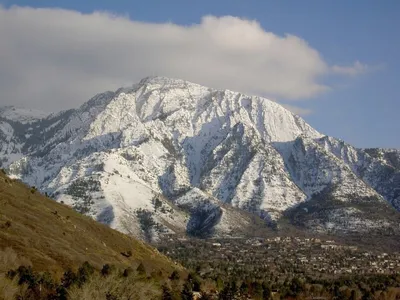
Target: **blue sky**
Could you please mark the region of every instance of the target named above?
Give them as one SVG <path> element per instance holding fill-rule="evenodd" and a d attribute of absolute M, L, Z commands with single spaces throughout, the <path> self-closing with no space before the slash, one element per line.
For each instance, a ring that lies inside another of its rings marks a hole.
<path fill-rule="evenodd" d="M 330 66 L 353 66 L 356 61 L 365 66 L 365 70 L 354 75 L 349 74 L 341 76 L 328 74 L 319 77 L 318 81 L 329 87 L 329 91 L 310 96 L 303 96 L 298 100 L 289 99 L 284 93 L 276 97 L 276 101 L 313 111 L 303 116 L 307 122 L 321 132 L 344 140 L 358 147 L 393 147 L 400 148 L 400 92 L 398 86 L 400 75 L 400 1 L 375 1 L 363 0 L 341 1 L 240 1 L 230 0 L 212 1 L 208 0 L 196 1 L 181 0 L 177 1 L 71 1 L 39 0 L 37 1 L 0 1 L 5 8 L 15 5 L 22 6 L 63 8 L 89 14 L 95 11 L 106 11 L 119 15 L 128 16 L 132 20 L 150 23 L 163 23 L 170 22 L 178 25 L 189 26 L 200 23 L 203 16 L 210 15 L 218 17 L 227 15 L 251 20 L 257 20 L 263 29 L 278 36 L 283 36 L 288 33 L 296 36 L 307 42 L 309 46 L 317 51 L 325 63 Z"/>

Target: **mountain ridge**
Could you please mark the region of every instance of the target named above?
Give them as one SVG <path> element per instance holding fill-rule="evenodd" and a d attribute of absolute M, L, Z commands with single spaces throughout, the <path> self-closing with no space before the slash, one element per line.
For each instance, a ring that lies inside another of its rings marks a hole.
<path fill-rule="evenodd" d="M 373 197 L 378 203 L 386 201 L 399 210 L 400 157 L 397 150 L 369 150 L 357 149 L 337 139 L 322 135 L 303 120 L 276 103 L 260 97 L 244 95 L 227 90 L 219 91 L 181 80 L 162 77 L 148 77 L 133 86 L 97 95 L 78 109 L 51 115 L 30 125 L 31 136 L 25 137 L 11 134 L 0 137 L 5 142 L 14 138 L 14 152 L 3 147 L 4 165 L 10 174 L 50 194 L 59 201 L 63 201 L 116 229 L 138 236 L 151 236 L 155 238 L 161 234 L 192 231 L 199 232 L 198 227 L 211 234 L 230 235 L 238 232 L 250 224 L 248 217 L 228 208 L 233 206 L 259 215 L 269 223 L 277 221 L 285 211 L 307 201 L 333 183 L 339 187 L 332 193 L 336 200 L 345 202 L 356 193 L 360 198 Z M 153 204 L 161 202 L 161 210 Z M 221 209 L 221 202 L 230 204 Z M 3 121 L 3 126 L 14 126 Z M 393 224 L 396 232 L 399 225 Z"/>

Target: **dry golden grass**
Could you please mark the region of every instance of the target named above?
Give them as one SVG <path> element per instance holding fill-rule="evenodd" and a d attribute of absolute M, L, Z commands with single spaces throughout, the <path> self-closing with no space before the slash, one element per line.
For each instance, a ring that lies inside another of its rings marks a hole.
<path fill-rule="evenodd" d="M 82 286 L 75 283 L 67 289 L 67 298 L 72 300 L 107 299 L 131 300 L 152 299 L 160 299 L 162 291 L 161 285 L 169 281 L 167 277 L 157 272 L 143 274 L 136 270 L 132 269 L 127 276 L 123 276 L 123 269 L 113 269 L 109 275 L 105 276 L 101 275 L 101 272 L 94 272 Z M 19 276 L 15 276 L 12 280 L 6 276 L 6 271 L 0 277 L 0 300 L 29 299 L 40 299 L 28 288 L 27 284 L 18 285 Z M 27 266 L 31 263 L 25 259 L 21 259 L 12 249 L 8 248 L 0 252 L 1 264 L 4 270 L 16 269 L 22 264 Z M 41 299 L 46 299 L 46 291 L 44 288 Z M 182 283 L 177 281 L 177 289 L 181 289 Z"/>
<path fill-rule="evenodd" d="M 24 265 L 28 266 L 32 264 L 26 259 L 20 258 L 11 248 L 7 248 L 3 250 L 0 250 L 0 300 L 16 299 L 16 296 L 20 294 L 24 294 L 27 288 L 27 285 L 18 285 L 18 279 L 16 278 L 13 280 L 6 278 L 6 272 L 11 269 L 17 269 L 20 265 Z"/>
<path fill-rule="evenodd" d="M 160 299 L 161 293 L 161 288 L 160 283 L 152 279 L 138 280 L 137 276 L 134 275 L 127 278 L 121 277 L 119 274 L 115 273 L 105 278 L 98 274 L 92 276 L 88 282 L 87 282 L 80 288 L 76 286 L 69 290 L 69 299 L 74 300 L 86 300 L 93 299 L 106 300 L 107 294 L 116 297 L 116 299 L 127 300 L 137 300 L 146 299 L 150 300 L 155 299 Z"/>
<path fill-rule="evenodd" d="M 389 287 L 387 291 L 380 291 L 376 293 L 374 299 L 383 300 L 395 300 L 400 299 L 400 288 Z"/>
<path fill-rule="evenodd" d="M 18 286 L 17 283 L 17 279 L 10 281 L 9 279 L 5 278 L 5 275 L 0 275 L 0 300 L 8 300 L 15 299 L 17 294 L 21 293 L 21 289 L 26 288 L 25 286 Z"/>
<path fill-rule="evenodd" d="M 4 274 L 11 269 L 15 269 L 22 265 L 27 266 L 31 266 L 32 264 L 30 261 L 24 258 L 20 258 L 14 250 L 10 248 L 6 248 L 3 250 L 0 249 L 0 274 Z"/>
<path fill-rule="evenodd" d="M 67 268 L 76 269 L 86 260 L 99 269 L 106 263 L 115 265 L 120 268 L 130 266 L 134 268 L 142 261 L 148 272 L 159 271 L 169 274 L 174 269 L 182 269 L 157 251 L 140 241 L 111 229 L 110 228 L 76 212 L 67 206 L 58 203 L 32 190 L 19 181 L 11 179 L 0 173 L 0 248 L 1 252 L 0 263 L 0 274 L 8 269 L 15 268 L 22 264 L 27 265 L 32 265 L 36 271 L 47 271 L 59 278 Z M 132 251 L 132 257 L 124 257 L 121 252 Z"/>

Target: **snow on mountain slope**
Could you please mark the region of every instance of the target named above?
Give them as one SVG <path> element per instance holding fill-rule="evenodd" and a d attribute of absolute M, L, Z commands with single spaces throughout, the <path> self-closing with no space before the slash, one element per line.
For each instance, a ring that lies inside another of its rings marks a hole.
<path fill-rule="evenodd" d="M 396 169 L 400 169 L 400 150 L 396 149 L 382 149 L 378 148 L 378 149 L 371 148 L 369 149 L 364 149 L 368 154 L 374 158 L 381 160 L 388 165 L 391 166 Z"/>
<path fill-rule="evenodd" d="M 285 167 L 284 160 L 272 146 L 268 145 L 254 155 L 235 190 L 234 196 L 232 200 L 232 205 L 249 211 L 257 213 L 266 218 L 272 220 L 277 220 L 286 209 L 297 205 L 306 200 L 306 196 L 302 190 L 293 182 Z"/>
<path fill-rule="evenodd" d="M 400 152 L 395 150 L 371 149 L 357 149 L 340 140 L 329 137 L 325 137 L 316 141 L 326 150 L 330 152 L 344 162 L 351 168 L 353 172 L 385 198 L 390 203 L 398 210 L 400 210 Z"/>
<path fill-rule="evenodd" d="M 309 198 L 298 206 L 290 208 L 287 214 L 295 224 L 317 232 L 352 233 L 360 233 L 364 232 L 384 234 L 391 233 L 400 233 L 400 214 L 391 207 L 385 199 L 380 186 L 370 184 L 373 177 L 377 181 L 382 180 L 382 174 L 375 169 L 384 167 L 371 160 L 367 161 L 363 151 L 358 152 L 350 146 L 345 147 L 344 143 L 329 137 L 324 137 L 320 139 L 311 139 L 300 135 L 294 142 L 290 142 L 291 151 L 286 151 L 284 156 L 288 170 L 293 180 Z M 369 172 L 361 172 L 362 167 L 366 167 Z"/>
<path fill-rule="evenodd" d="M 5 121 L 0 121 L 0 153 L 1 157 L 0 164 L 1 167 L 6 167 L 13 161 L 17 160 L 22 157 L 21 149 L 22 151 L 22 145 L 19 139 L 15 135 L 14 129 L 11 124 Z"/>
<path fill-rule="evenodd" d="M 352 234 L 387 235 L 398 236 L 400 233 L 400 215 L 387 201 L 382 201 L 382 197 L 376 194 L 364 195 L 356 190 L 354 190 L 346 195 L 346 200 L 343 202 L 343 196 L 337 197 L 338 192 L 342 194 L 341 187 L 337 184 L 327 186 L 320 192 L 313 195 L 309 200 L 304 202 L 297 206 L 292 208 L 285 212 L 285 216 L 289 218 L 295 226 L 315 232 L 342 234 Z"/>
<path fill-rule="evenodd" d="M 33 109 L 28 109 L 20 108 L 12 106 L 8 106 L 0 108 L 0 118 L 2 118 L 6 119 L 10 121 L 17 122 L 24 124 L 28 123 L 32 123 L 38 120 L 45 118 L 48 114 L 48 113 Z"/>
<path fill-rule="evenodd" d="M 378 195 L 375 191 L 358 177 L 345 162 L 323 148 L 315 141 L 307 137 L 299 136 L 295 141 L 291 143 L 292 149 L 290 156 L 286 157 L 286 162 L 288 169 L 291 174 L 294 181 L 305 193 L 309 197 L 324 190 L 328 186 L 334 185 L 338 187 L 334 191 L 335 198 L 346 200 L 346 196 L 355 192 L 356 190 L 359 195 L 366 196 Z"/>
<path fill-rule="evenodd" d="M 157 239 L 160 234 L 186 232 L 201 236 L 234 234 L 251 225 L 248 218 L 240 209 L 255 213 L 272 223 L 280 218 L 285 211 L 302 203 L 331 184 L 337 185 L 334 195 L 338 200 L 345 202 L 355 193 L 383 201 L 373 188 L 367 185 L 353 165 L 356 161 L 354 154 L 341 156 L 335 147 L 328 148 L 321 143 L 325 138 L 301 119 L 276 103 L 260 97 L 253 97 L 230 91 L 218 91 L 182 80 L 158 77 L 144 79 L 131 87 L 97 95 L 78 109 L 51 115 L 19 129 L 30 133 L 26 136 L 18 135 L 14 148 L 16 157 L 8 150 L 3 151 L 8 163 L 14 161 L 9 167 L 9 172 L 15 176 L 102 222 L 122 231 L 149 239 Z M 16 138 L 11 129 L 5 124 L 1 128 L 4 140 Z"/>

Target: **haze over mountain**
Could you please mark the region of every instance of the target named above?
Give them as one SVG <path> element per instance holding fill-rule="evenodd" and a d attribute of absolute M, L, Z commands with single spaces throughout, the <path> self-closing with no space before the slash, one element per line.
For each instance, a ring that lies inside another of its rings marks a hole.
<path fill-rule="evenodd" d="M 289 217 L 293 224 L 314 232 L 351 233 L 399 233 L 400 188 L 400 150 L 358 149 L 342 141 L 322 134 L 279 104 L 260 97 L 250 96 L 226 90 L 216 90 L 182 80 L 160 77 L 149 77 L 131 87 L 98 94 L 79 108 L 45 116 L 20 109 L 7 108 L 0 111 L 0 131 L 2 166 L 12 175 L 86 214 L 120 231 L 155 241 L 162 233 L 186 233 L 202 236 L 228 236 L 244 234 L 251 224 L 248 212 L 259 215 L 269 224 L 279 224 L 279 219 Z"/>

